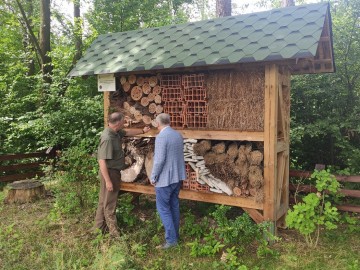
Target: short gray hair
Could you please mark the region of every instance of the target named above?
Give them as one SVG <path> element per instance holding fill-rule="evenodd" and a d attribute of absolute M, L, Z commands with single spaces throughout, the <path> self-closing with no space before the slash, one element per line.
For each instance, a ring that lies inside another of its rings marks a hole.
<path fill-rule="evenodd" d="M 156 120 L 159 124 L 163 126 L 170 125 L 170 115 L 165 113 L 160 113 L 162 114 L 157 115 Z"/>
<path fill-rule="evenodd" d="M 109 123 L 113 124 L 117 124 L 115 123 L 122 121 L 124 119 L 124 115 L 122 113 L 118 112 L 115 112 L 111 114 L 108 119 Z"/>

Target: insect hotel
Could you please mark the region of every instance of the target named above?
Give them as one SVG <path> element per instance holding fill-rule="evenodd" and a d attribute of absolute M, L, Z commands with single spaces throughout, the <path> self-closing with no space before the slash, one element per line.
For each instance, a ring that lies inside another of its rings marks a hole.
<path fill-rule="evenodd" d="M 256 222 L 271 221 L 273 225 L 282 226 L 288 206 L 290 103 L 290 80 L 292 74 L 301 74 L 335 72 L 334 64 L 330 12 L 328 3 L 321 3 L 277 9 L 269 11 L 161 27 L 101 35 L 94 42 L 72 71 L 69 76 L 98 75 L 98 91 L 104 91 L 104 121 L 106 126 L 108 112 L 119 111 L 126 115 L 128 128 L 132 129 L 153 126 L 152 131 L 144 135 L 126 140 L 125 151 L 130 167 L 122 172 L 121 190 L 143 194 L 154 194 L 154 187 L 149 184 L 147 177 L 151 170 L 154 139 L 157 133 L 155 118 L 157 114 L 164 112 L 170 114 L 172 127 L 178 130 L 184 137 L 184 152 L 188 177 L 183 183 L 180 198 L 242 207 Z"/>

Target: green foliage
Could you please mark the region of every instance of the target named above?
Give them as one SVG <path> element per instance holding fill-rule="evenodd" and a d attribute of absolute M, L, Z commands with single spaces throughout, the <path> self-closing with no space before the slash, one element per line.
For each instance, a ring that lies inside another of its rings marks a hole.
<path fill-rule="evenodd" d="M 121 196 L 120 197 L 117 209 L 116 210 L 116 215 L 119 223 L 123 225 L 126 225 L 131 227 L 134 226 L 137 221 L 137 220 L 133 213 L 132 212 L 134 208 L 134 204 L 133 206 L 132 201 L 133 198 L 131 194 L 128 193 Z"/>
<path fill-rule="evenodd" d="M 360 42 L 359 19 L 360 6 L 359 1 L 335 1 L 332 6 L 333 35 L 336 73 L 330 74 L 292 76 L 291 107 L 291 157 L 293 165 L 301 169 L 312 170 L 315 164 L 335 165 L 342 169 L 350 168 L 352 174 L 358 174 L 360 170 L 360 124 L 358 117 L 360 110 L 360 79 L 358 75 L 360 70 Z"/>
<path fill-rule="evenodd" d="M 75 146 L 63 152 L 58 162 L 58 166 L 57 170 L 53 176 L 59 183 L 61 183 L 55 191 L 56 197 L 55 209 L 63 214 L 73 214 L 80 213 L 84 207 L 89 208 L 95 208 L 97 202 L 99 181 L 98 179 L 97 168 L 98 167 L 96 158 L 92 155 L 90 155 L 94 150 L 87 141 L 83 140 L 78 146 Z"/>
<path fill-rule="evenodd" d="M 190 255 L 194 257 L 203 256 L 213 256 L 219 252 L 225 245 L 215 238 L 214 233 L 213 231 L 203 237 L 205 238 L 201 241 L 197 239 L 193 242 L 188 243 L 187 245 L 190 246 L 191 250 Z"/>
<path fill-rule="evenodd" d="M 329 171 L 324 170 L 322 171 L 315 171 L 312 175 L 316 182 L 315 186 L 319 192 L 315 193 L 310 193 L 303 198 L 303 202 L 298 203 L 294 205 L 293 210 L 289 210 L 286 218 L 286 222 L 289 228 L 294 228 L 304 235 L 306 242 L 310 247 L 315 247 L 318 243 L 321 228 L 328 230 L 336 229 L 339 218 L 339 214 L 336 207 L 333 207 L 330 201 L 330 195 L 336 196 L 339 189 L 339 184 L 333 175 L 331 175 Z"/>
<path fill-rule="evenodd" d="M 216 234 L 222 239 L 223 243 L 227 245 L 230 244 L 237 244 L 241 243 L 242 246 L 245 246 L 249 244 L 253 241 L 262 237 L 262 234 L 259 226 L 254 223 L 247 213 L 237 216 L 234 220 L 227 218 L 226 214 L 232 207 L 222 205 L 218 205 L 215 211 L 211 214 L 216 222 L 217 225 L 215 229 Z"/>
<path fill-rule="evenodd" d="M 189 211 L 187 211 L 184 215 L 184 223 L 181 227 L 180 229 L 182 234 L 192 237 L 199 238 L 203 236 L 203 234 L 209 226 L 209 221 L 207 217 L 202 218 L 200 222 L 196 222 L 196 216 Z"/>

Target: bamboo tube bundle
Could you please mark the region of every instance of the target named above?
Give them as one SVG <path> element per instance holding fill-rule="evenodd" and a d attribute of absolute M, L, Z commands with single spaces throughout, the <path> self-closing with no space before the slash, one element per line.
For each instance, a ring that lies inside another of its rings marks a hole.
<path fill-rule="evenodd" d="M 162 100 L 161 96 L 159 95 L 155 95 L 155 96 L 154 100 L 156 104 L 161 104 Z"/>
<path fill-rule="evenodd" d="M 159 114 L 163 112 L 163 106 L 159 105 L 157 105 L 156 108 L 155 112 L 156 110 L 156 114 Z"/>
<path fill-rule="evenodd" d="M 132 74 L 131 74 L 128 79 L 129 83 L 131 84 L 135 84 L 136 80 L 136 75 Z"/>
<path fill-rule="evenodd" d="M 148 94 L 149 103 L 150 102 L 151 102 L 155 100 L 155 93 L 151 92 Z"/>
<path fill-rule="evenodd" d="M 151 91 L 151 87 L 148 83 L 144 83 L 142 87 L 142 90 L 144 94 L 149 94 Z"/>
<path fill-rule="evenodd" d="M 136 83 L 138 86 L 143 86 L 144 82 L 144 77 L 140 76 L 138 78 L 137 76 Z"/>
<path fill-rule="evenodd" d="M 232 158 L 235 159 L 238 155 L 238 147 L 236 143 L 233 143 L 229 145 L 227 150 L 227 154 Z"/>
<path fill-rule="evenodd" d="M 130 83 L 126 81 L 123 85 L 123 89 L 126 93 L 127 92 L 129 91 L 131 87 Z"/>
<path fill-rule="evenodd" d="M 150 103 L 148 109 L 149 107 L 149 111 L 152 115 L 153 114 L 156 112 L 156 104 L 154 103 Z"/>
<path fill-rule="evenodd" d="M 141 99 L 142 95 L 142 89 L 138 86 L 134 86 L 131 91 L 131 96 L 133 100 L 137 101 Z"/>
<path fill-rule="evenodd" d="M 201 142 L 194 144 L 193 148 L 195 153 L 198 155 L 204 156 L 210 149 L 211 151 L 211 142 L 207 140 L 202 140 Z"/>
<path fill-rule="evenodd" d="M 262 152 L 258 151 L 260 150 L 256 150 L 251 152 L 250 151 L 250 156 L 249 161 L 250 165 L 260 165 L 263 160 L 263 156 Z"/>
<path fill-rule="evenodd" d="M 263 203 L 264 201 L 264 196 L 265 198 L 264 191 L 263 189 L 256 189 L 255 200 L 258 203 Z"/>
<path fill-rule="evenodd" d="M 142 106 L 146 107 L 147 106 L 149 105 L 149 98 L 147 97 L 142 97 L 141 100 L 141 102 L 140 102 Z"/>
<path fill-rule="evenodd" d="M 226 147 L 224 142 L 220 142 L 222 143 L 219 143 L 212 147 L 212 151 L 217 154 L 221 154 L 225 153 L 225 147 Z"/>
<path fill-rule="evenodd" d="M 120 79 L 120 84 L 123 85 L 124 85 L 127 80 L 125 76 L 121 76 Z"/>
<path fill-rule="evenodd" d="M 260 167 L 258 166 L 254 166 L 254 165 L 249 167 L 249 180 L 250 186 L 256 188 L 260 188 L 263 184 L 264 180 L 262 175 L 262 171 Z"/>
<path fill-rule="evenodd" d="M 155 87 L 157 85 L 158 81 L 158 80 L 156 76 L 151 76 L 149 79 L 149 84 L 151 87 Z"/>
<path fill-rule="evenodd" d="M 155 85 L 153 88 L 153 92 L 155 95 L 159 95 L 161 92 L 161 87 L 159 85 Z"/>
<path fill-rule="evenodd" d="M 249 172 L 249 165 L 247 161 L 242 161 L 244 162 L 238 161 L 236 163 L 235 161 L 234 172 L 237 174 L 243 177 L 247 177 Z"/>
<path fill-rule="evenodd" d="M 215 153 L 211 151 L 209 152 L 207 152 L 204 156 L 205 164 L 207 165 L 211 165 L 215 164 L 216 160 L 216 153 Z"/>
<path fill-rule="evenodd" d="M 228 157 L 225 153 L 221 153 L 216 155 L 215 163 L 226 163 L 224 162 L 228 160 Z"/>

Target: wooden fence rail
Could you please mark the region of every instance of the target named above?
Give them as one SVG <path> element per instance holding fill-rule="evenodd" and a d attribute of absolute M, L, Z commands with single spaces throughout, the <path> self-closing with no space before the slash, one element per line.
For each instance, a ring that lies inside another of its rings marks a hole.
<path fill-rule="evenodd" d="M 294 192 L 315 193 L 317 192 L 315 186 L 302 184 L 292 184 L 292 182 L 289 186 L 289 190 Z M 360 183 L 360 175 L 352 175 L 348 176 L 340 175 L 334 175 L 336 179 L 340 182 L 347 183 L 351 182 L 354 183 Z M 356 189 L 342 189 L 338 192 L 346 197 L 356 198 L 360 198 L 360 190 Z M 360 213 L 360 205 L 342 204 L 335 206 L 342 211 L 355 212 Z M 313 172 L 308 171 L 304 171 L 290 170 L 289 175 L 290 177 L 303 178 L 310 178 Z"/>
<path fill-rule="evenodd" d="M 41 166 L 48 164 L 48 160 L 55 157 L 55 148 L 50 148 L 43 152 L 38 152 L 22 154 L 10 154 L 0 155 L 0 182 L 11 182 L 19 180 L 29 179 L 33 178 L 37 176 L 42 176 L 43 174 Z M 6 161 L 10 161 L 8 164 L 4 165 Z"/>

